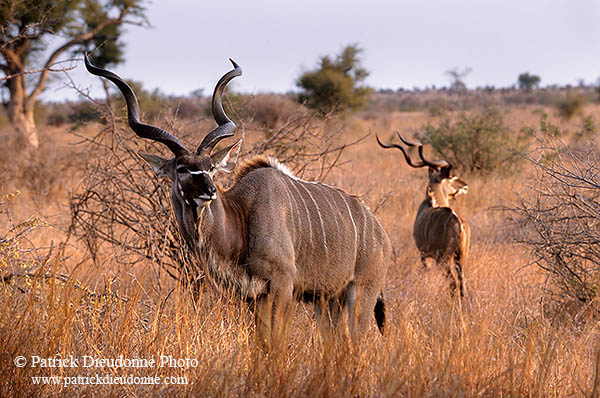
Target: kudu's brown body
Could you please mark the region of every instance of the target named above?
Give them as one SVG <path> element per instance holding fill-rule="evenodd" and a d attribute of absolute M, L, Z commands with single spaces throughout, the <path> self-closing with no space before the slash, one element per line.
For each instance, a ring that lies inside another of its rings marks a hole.
<path fill-rule="evenodd" d="M 157 140 L 168 146 L 175 155 L 174 159 L 165 159 L 155 155 L 141 154 L 152 166 L 159 176 L 167 176 L 172 182 L 171 197 L 176 218 L 185 241 L 197 254 L 201 263 L 206 265 L 207 276 L 219 285 L 254 303 L 258 338 L 268 346 L 280 337 L 285 338 L 286 325 L 296 298 L 313 302 L 322 322 L 335 324 L 345 308 L 348 312 L 351 333 L 366 331 L 374 314 L 381 331 L 385 320 L 382 290 L 390 255 L 389 239 L 375 217 L 357 198 L 332 187 L 299 179 L 275 159 L 257 156 L 239 167 L 231 187 L 225 191 L 214 185 L 212 179 L 215 171 L 231 171 L 235 165 L 241 141 L 220 151 L 213 150 L 217 142 L 234 134 L 235 126 L 223 111 L 221 97 L 224 87 L 233 77 L 241 75 L 241 70 L 237 65 L 218 82 L 213 95 L 213 113 L 219 126 L 206 136 L 195 153 L 191 153 L 172 135 L 156 127 L 139 123 L 138 106 L 134 93 L 116 74 L 92 66 L 86 58 L 86 66 L 91 73 L 110 79 L 120 88 L 127 102 L 130 126 L 140 136 Z"/>
<path fill-rule="evenodd" d="M 429 178 L 425 198 L 418 209 L 414 224 L 413 235 L 415 243 L 420 253 L 422 264 L 427 267 L 427 259 L 432 258 L 446 270 L 447 276 L 451 278 L 451 288 L 453 292 L 458 287 L 461 297 L 464 293 L 463 268 L 467 259 L 470 241 L 470 230 L 468 225 L 450 206 L 450 200 L 461 194 L 466 193 L 468 189 L 467 184 L 455 176 L 449 175 L 452 167 L 447 161 L 431 161 L 424 158 L 422 144 L 417 142 L 411 142 L 398 135 L 404 144 L 410 146 L 416 146 L 421 160 L 417 163 L 413 162 L 408 154 L 402 146 L 395 144 L 388 145 L 384 144 L 377 138 L 379 145 L 385 148 L 397 148 L 401 150 L 408 165 L 415 168 L 427 166 L 429 171 Z"/>

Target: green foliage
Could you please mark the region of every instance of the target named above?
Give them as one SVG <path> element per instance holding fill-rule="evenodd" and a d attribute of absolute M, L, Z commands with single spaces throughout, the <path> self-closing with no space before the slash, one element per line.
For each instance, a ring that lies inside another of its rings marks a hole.
<path fill-rule="evenodd" d="M 175 107 L 163 93 L 157 88 L 151 91 L 149 91 L 143 88 L 141 83 L 130 80 L 126 80 L 127 84 L 132 88 L 135 93 L 139 103 L 142 121 L 153 121 L 161 116 L 165 116 L 165 113 L 171 114 Z M 126 116 L 126 107 L 125 102 L 120 92 L 114 94 L 111 101 L 113 101 L 120 116 Z"/>
<path fill-rule="evenodd" d="M 0 20 L 2 24 L 0 28 L 3 36 L 8 37 L 18 37 L 22 30 L 26 31 L 30 35 L 41 35 L 45 32 L 56 32 L 73 29 L 74 14 L 73 10 L 80 1 L 73 1 L 65 0 L 61 1 L 51 0 L 4 0 L 0 5 Z"/>
<path fill-rule="evenodd" d="M 98 35 L 91 40 L 87 42 L 82 46 L 84 51 L 89 52 L 93 52 L 93 61 L 95 66 L 102 68 L 107 68 L 122 63 L 124 60 L 124 55 L 123 51 L 124 43 L 119 39 L 122 32 L 121 25 L 109 25 L 102 30 Z M 75 55 L 81 53 L 81 49 L 77 48 L 74 51 Z"/>
<path fill-rule="evenodd" d="M 540 123 L 540 130 L 544 136 L 549 137 L 553 137 L 558 138 L 568 133 L 568 131 L 560 128 L 560 126 L 554 124 L 548 120 L 548 116 L 545 112 L 541 114 Z"/>
<path fill-rule="evenodd" d="M 437 126 L 429 123 L 423 127 L 424 132 L 417 136 L 422 142 L 431 144 L 435 152 L 441 157 L 460 169 L 475 172 L 487 171 L 502 172 L 511 171 L 517 158 L 516 153 L 522 148 L 525 138 L 525 134 L 513 134 L 505 125 L 503 116 L 499 111 L 490 108 L 470 113 L 461 113 L 457 115 L 456 120 L 447 115 L 442 116 Z"/>
<path fill-rule="evenodd" d="M 84 124 L 92 121 L 96 121 L 100 119 L 100 116 L 97 110 L 91 103 L 87 101 L 73 103 L 71 108 L 71 112 L 68 116 L 68 120 L 73 123 Z"/>
<path fill-rule="evenodd" d="M 595 119 L 590 115 L 582 117 L 582 121 L 578 131 L 576 131 L 575 136 L 576 139 L 588 139 L 592 137 L 596 134 L 598 130 L 597 125 Z"/>
<path fill-rule="evenodd" d="M 583 114 L 583 107 L 587 102 L 587 98 L 581 94 L 575 93 L 568 93 L 567 96 L 559 100 L 556 105 L 560 115 L 564 118 L 568 120 L 574 116 Z"/>
<path fill-rule="evenodd" d="M 126 9 L 128 14 L 143 19 L 144 10 L 141 0 L 115 1 L 87 0 L 5 0 L 0 3 L 0 37 L 3 36 L 2 42 L 7 43 L 12 47 L 20 49 L 26 58 L 30 58 L 33 53 L 47 50 L 47 38 L 51 36 L 60 36 L 68 38 L 72 38 L 84 32 L 89 31 L 108 19 L 115 16 L 114 13 Z M 92 39 L 97 44 L 107 41 L 106 55 L 111 59 L 119 59 L 122 55 L 117 47 L 123 44 L 112 40 L 120 34 L 118 25 L 109 25 Z"/>
<path fill-rule="evenodd" d="M 554 138 L 559 138 L 567 134 L 568 130 L 564 130 L 559 126 L 549 121 L 549 115 L 545 112 L 541 110 L 540 117 L 540 126 L 539 131 L 543 137 Z M 532 137 L 538 135 L 537 131 L 531 127 L 524 127 L 521 131 L 526 134 Z"/>
<path fill-rule="evenodd" d="M 341 112 L 358 110 L 366 106 L 371 89 L 365 86 L 360 85 L 369 74 L 361 65 L 359 54 L 363 51 L 357 44 L 347 46 L 333 59 L 329 56 L 320 57 L 319 65 L 316 69 L 303 73 L 296 82 L 297 86 L 303 90 L 299 96 L 299 101 L 316 110 L 323 115 L 333 112 Z"/>
<path fill-rule="evenodd" d="M 63 112 L 50 112 L 52 113 L 48 114 L 47 123 L 50 126 L 54 126 L 59 127 L 65 125 L 69 120 L 69 118 L 67 114 Z"/>
<path fill-rule="evenodd" d="M 530 92 L 534 88 L 538 87 L 541 80 L 539 76 L 531 74 L 527 72 L 521 73 L 518 77 L 518 84 L 519 88 L 525 91 Z"/>

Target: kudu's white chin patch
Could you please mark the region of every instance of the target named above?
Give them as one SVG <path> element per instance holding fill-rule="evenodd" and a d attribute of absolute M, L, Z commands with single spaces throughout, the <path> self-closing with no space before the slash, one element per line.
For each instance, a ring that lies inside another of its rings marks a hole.
<path fill-rule="evenodd" d="M 216 199 L 216 194 L 211 195 L 213 196 L 203 195 L 199 196 L 193 200 L 198 207 L 204 207 L 210 204 L 211 201 Z"/>

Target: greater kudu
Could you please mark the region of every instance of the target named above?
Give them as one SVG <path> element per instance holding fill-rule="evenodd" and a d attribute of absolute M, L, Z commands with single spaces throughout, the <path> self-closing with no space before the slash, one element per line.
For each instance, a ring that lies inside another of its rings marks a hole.
<path fill-rule="evenodd" d="M 452 165 L 444 160 L 432 161 L 426 159 L 423 154 L 423 145 L 419 142 L 412 142 L 405 139 L 398 132 L 397 135 L 406 146 L 417 147 L 420 162 L 413 162 L 403 146 L 396 144 L 385 145 L 376 137 L 380 146 L 384 148 L 396 148 L 401 150 L 408 165 L 415 168 L 427 166 L 429 171 L 429 177 L 425 198 L 418 209 L 414 224 L 413 236 L 424 266 L 427 267 L 427 258 L 432 258 L 446 270 L 447 275 L 451 280 L 451 290 L 455 291 L 457 284 L 462 297 L 464 293 L 463 268 L 467 259 L 470 240 L 470 230 L 468 225 L 450 206 L 450 200 L 461 194 L 467 193 L 468 187 L 466 183 L 455 176 L 451 176 Z"/>
<path fill-rule="evenodd" d="M 373 214 L 355 197 L 329 186 L 300 179 L 275 159 L 261 156 L 250 159 L 238 168 L 231 187 L 225 191 L 212 181 L 217 171 L 231 172 L 235 167 L 242 140 L 224 149 L 215 151 L 216 144 L 223 139 L 233 136 L 236 126 L 224 112 L 221 97 L 226 84 L 233 78 L 242 74 L 241 68 L 232 60 L 233 68 L 218 81 L 212 97 L 212 111 L 218 126 L 206 135 L 195 152 L 190 152 L 176 137 L 160 128 L 140 123 L 138 102 L 132 89 L 116 74 L 93 66 L 86 57 L 85 66 L 90 73 L 109 79 L 121 90 L 127 104 L 129 125 L 138 136 L 161 142 L 173 152 L 175 158 L 167 159 L 155 155 L 141 154 L 159 176 L 167 176 L 172 182 L 171 197 L 174 211 L 182 236 L 204 266 L 207 276 L 221 286 L 254 303 L 258 339 L 269 348 L 274 340 L 285 340 L 286 329 L 296 298 L 311 301 L 321 321 L 334 326 L 344 310 L 348 311 L 349 326 L 353 335 L 366 330 L 374 314 L 379 328 L 383 332 L 385 313 L 382 290 L 391 252 L 388 236 Z"/>

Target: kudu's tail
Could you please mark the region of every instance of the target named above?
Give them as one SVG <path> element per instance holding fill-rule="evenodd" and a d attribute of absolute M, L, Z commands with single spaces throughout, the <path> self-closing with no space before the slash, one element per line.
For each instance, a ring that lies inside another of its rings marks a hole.
<path fill-rule="evenodd" d="M 377 324 L 378 328 L 382 335 L 384 334 L 385 320 L 385 304 L 382 291 L 378 296 L 376 304 L 374 309 L 375 317 Z"/>

